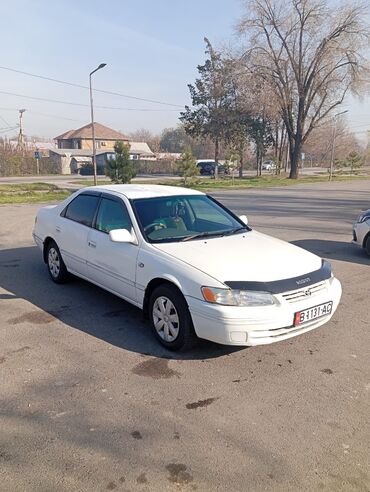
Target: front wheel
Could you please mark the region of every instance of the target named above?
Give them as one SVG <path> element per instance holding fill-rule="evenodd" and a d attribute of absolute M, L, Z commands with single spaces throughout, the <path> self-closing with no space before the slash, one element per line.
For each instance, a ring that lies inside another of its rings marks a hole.
<path fill-rule="evenodd" d="M 368 255 L 370 256 L 370 234 L 369 234 L 366 241 L 365 245 L 365 249 Z"/>
<path fill-rule="evenodd" d="M 63 283 L 67 281 L 69 276 L 68 272 L 61 256 L 59 249 L 57 245 L 54 241 L 50 241 L 49 245 L 48 243 L 46 254 L 48 271 L 51 278 L 55 283 Z"/>
<path fill-rule="evenodd" d="M 193 345 L 197 338 L 193 326 L 189 310 L 183 295 L 176 288 L 169 285 L 163 285 L 156 288 L 151 295 L 149 303 L 149 314 L 153 330 L 156 337 L 162 345 L 171 350 L 187 350 Z"/>

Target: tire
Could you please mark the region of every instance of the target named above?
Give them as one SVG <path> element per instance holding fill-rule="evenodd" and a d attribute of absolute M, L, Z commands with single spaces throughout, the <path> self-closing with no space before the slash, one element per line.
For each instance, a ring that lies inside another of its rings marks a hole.
<path fill-rule="evenodd" d="M 370 233 L 367 237 L 365 244 L 365 249 L 366 253 L 370 256 Z"/>
<path fill-rule="evenodd" d="M 161 285 L 152 292 L 149 302 L 149 316 L 153 331 L 158 341 L 169 350 L 178 351 L 183 351 L 187 350 L 193 346 L 197 339 L 188 307 L 183 296 L 176 287 L 169 285 Z"/>
<path fill-rule="evenodd" d="M 55 241 L 50 241 L 47 246 L 46 255 L 46 261 L 48 269 L 49 274 L 51 278 L 54 282 L 59 284 L 64 283 L 69 279 L 69 274 L 67 270 L 61 255 L 58 247 Z"/>

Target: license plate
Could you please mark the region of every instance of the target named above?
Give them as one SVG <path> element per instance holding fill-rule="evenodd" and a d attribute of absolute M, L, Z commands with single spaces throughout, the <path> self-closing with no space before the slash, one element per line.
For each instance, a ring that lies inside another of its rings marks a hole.
<path fill-rule="evenodd" d="M 295 313 L 294 320 L 294 327 L 311 321 L 331 314 L 333 305 L 333 301 L 331 301 Z"/>

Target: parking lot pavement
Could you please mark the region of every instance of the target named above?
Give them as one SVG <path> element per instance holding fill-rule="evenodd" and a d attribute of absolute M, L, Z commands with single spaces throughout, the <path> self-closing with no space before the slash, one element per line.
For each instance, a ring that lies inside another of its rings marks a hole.
<path fill-rule="evenodd" d="M 247 213 L 252 227 L 297 244 L 330 259 L 343 287 L 342 302 L 332 321 L 323 327 L 291 340 L 272 345 L 245 349 L 233 349 L 203 342 L 195 350 L 182 355 L 169 353 L 157 345 L 139 311 L 115 297 L 78 279 L 59 287 L 50 281 L 39 252 L 32 243 L 31 232 L 37 205 L 0 206 L 0 385 L 1 398 L 0 443 L 0 491 L 132 490 L 233 491 L 366 491 L 370 490 L 369 461 L 370 370 L 369 365 L 370 344 L 369 327 L 370 262 L 363 252 L 351 245 L 351 223 L 360 210 L 370 206 L 369 181 L 216 193 L 216 197 L 236 212 Z"/>

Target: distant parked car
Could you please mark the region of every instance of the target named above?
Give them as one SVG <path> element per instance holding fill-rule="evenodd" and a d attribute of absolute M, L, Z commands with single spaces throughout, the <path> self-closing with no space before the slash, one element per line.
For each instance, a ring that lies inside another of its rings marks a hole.
<path fill-rule="evenodd" d="M 270 160 L 266 161 L 262 164 L 262 170 L 266 170 L 269 171 L 274 170 L 276 169 L 276 165 L 274 161 Z"/>
<path fill-rule="evenodd" d="M 205 176 L 207 175 L 212 176 L 215 174 L 216 162 L 217 161 L 211 160 L 200 160 L 196 162 L 199 169 L 200 175 Z M 223 164 L 218 164 L 218 173 L 223 176 L 226 172 L 225 166 L 221 165 Z"/>
<path fill-rule="evenodd" d="M 370 208 L 369 210 L 364 211 L 360 214 L 356 220 L 353 225 L 353 243 L 365 249 L 368 255 L 370 256 Z"/>

